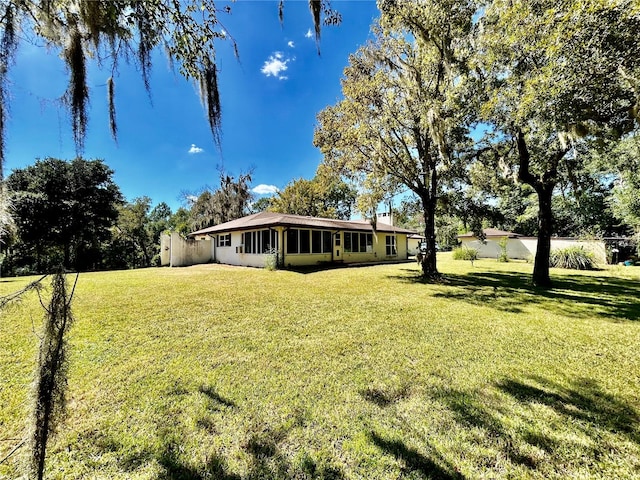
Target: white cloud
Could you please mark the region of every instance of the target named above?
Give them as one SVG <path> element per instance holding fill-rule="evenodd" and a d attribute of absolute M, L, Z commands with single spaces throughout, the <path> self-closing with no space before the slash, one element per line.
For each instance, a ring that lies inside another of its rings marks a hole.
<path fill-rule="evenodd" d="M 285 80 L 289 78 L 281 73 L 288 69 L 288 64 L 291 59 L 285 59 L 282 52 L 276 52 L 270 56 L 261 69 L 261 72 L 267 76 L 273 76 L 281 80 Z"/>
<path fill-rule="evenodd" d="M 276 186 L 272 185 L 260 184 L 253 188 L 252 192 L 257 194 L 260 195 L 267 195 L 277 193 L 279 190 Z"/>
<path fill-rule="evenodd" d="M 312 38 L 313 35 L 311 29 L 308 29 L 307 33 L 305 35 L 306 38 Z"/>
<path fill-rule="evenodd" d="M 289 41 L 287 44 L 290 48 L 294 48 L 295 46 L 294 42 L 293 41 Z"/>
<path fill-rule="evenodd" d="M 204 152 L 204 149 L 201 148 L 196 146 L 195 144 L 191 144 L 191 146 L 189 150 L 188 151 L 189 154 L 198 154 Z"/>

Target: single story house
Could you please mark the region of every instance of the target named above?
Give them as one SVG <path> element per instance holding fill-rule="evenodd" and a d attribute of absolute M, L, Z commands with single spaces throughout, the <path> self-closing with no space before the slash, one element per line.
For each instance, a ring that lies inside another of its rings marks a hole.
<path fill-rule="evenodd" d="M 377 223 L 375 230 L 369 221 L 350 221 L 266 212 L 262 212 L 193 232 L 185 240 L 177 234 L 166 235 L 161 238 L 161 265 L 182 266 L 212 262 L 234 265 L 264 267 L 266 255 L 277 254 L 280 264 L 286 267 L 311 266 L 326 263 L 373 263 L 393 262 L 408 259 L 408 236 L 416 232 L 383 223 Z"/>
<path fill-rule="evenodd" d="M 537 250 L 537 237 L 528 237 L 515 233 L 491 228 L 483 229 L 484 241 L 471 232 L 456 236 L 463 247 L 477 249 L 479 258 L 498 258 L 501 252 L 500 242 L 506 237 L 506 244 L 507 254 L 510 259 L 521 259 L 530 260 L 534 258 Z M 606 264 L 606 251 L 604 242 L 599 240 L 583 240 L 567 237 L 551 237 L 551 250 L 562 249 L 571 246 L 580 246 L 594 254 L 597 263 Z"/>
<path fill-rule="evenodd" d="M 418 253 L 421 243 L 426 241 L 426 236 L 416 233 L 407 236 L 408 244 L 407 248 L 409 255 L 415 255 Z"/>

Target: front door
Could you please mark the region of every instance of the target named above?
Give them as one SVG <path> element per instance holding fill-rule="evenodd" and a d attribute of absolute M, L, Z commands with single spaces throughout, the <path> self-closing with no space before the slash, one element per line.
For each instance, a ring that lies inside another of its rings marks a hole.
<path fill-rule="evenodd" d="M 342 237 L 340 232 L 336 232 L 334 235 L 334 246 L 333 259 L 334 261 L 338 261 L 342 260 L 342 246 L 341 237 Z"/>

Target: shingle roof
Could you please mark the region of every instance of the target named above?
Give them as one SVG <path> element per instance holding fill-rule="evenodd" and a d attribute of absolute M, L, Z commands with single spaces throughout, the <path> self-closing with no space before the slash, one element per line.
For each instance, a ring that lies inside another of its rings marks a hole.
<path fill-rule="evenodd" d="M 491 228 L 483 229 L 484 237 L 500 237 L 517 238 L 522 236 L 516 233 Z M 457 238 L 471 238 L 476 237 L 475 232 L 468 232 L 457 236 Z"/>
<path fill-rule="evenodd" d="M 348 230 L 373 231 L 372 225 L 367 220 L 352 220 L 348 221 L 324 218 L 295 215 L 267 212 L 260 212 L 242 218 L 196 231 L 189 234 L 191 236 L 228 232 L 242 230 L 247 230 L 279 226 L 292 227 L 303 227 L 320 229 L 339 230 Z M 377 223 L 376 230 L 382 232 L 414 234 L 414 231 L 397 227 L 382 223 Z"/>

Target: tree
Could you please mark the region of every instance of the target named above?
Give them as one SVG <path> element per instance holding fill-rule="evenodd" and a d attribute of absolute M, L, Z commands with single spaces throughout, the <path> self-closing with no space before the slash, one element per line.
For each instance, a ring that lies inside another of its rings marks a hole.
<path fill-rule="evenodd" d="M 269 211 L 308 216 L 349 220 L 351 214 L 356 198 L 356 190 L 343 180 L 333 175 L 321 166 L 312 180 L 301 179 L 294 180 L 270 200 Z"/>
<path fill-rule="evenodd" d="M 637 32 L 640 27 L 640 8 L 636 1 L 580 0 L 559 3 L 548 0 L 533 2 L 522 0 L 495 0 L 488 5 L 479 20 L 476 58 L 480 96 L 484 101 L 481 107 L 481 119 L 492 123 L 500 134 L 494 139 L 506 145 L 503 149 L 486 149 L 507 173 L 533 188 L 538 198 L 538 242 L 533 275 L 534 284 L 545 287 L 550 286 L 549 267 L 550 239 L 554 229 L 552 200 L 554 192 L 563 178 L 568 178 L 581 162 L 580 143 L 588 139 L 600 137 L 616 137 L 633 129 L 640 110 L 640 92 L 638 88 L 640 75 L 640 43 Z"/>
<path fill-rule="evenodd" d="M 25 168 L 15 170 L 7 179 L 7 187 L 12 196 L 17 241 L 13 248 L 14 265 L 42 272 L 60 264 L 69 269 L 84 270 L 100 267 L 101 243 L 109 239 L 111 235 L 110 229 L 114 224 L 118 214 L 117 207 L 122 200 L 119 189 L 112 179 L 113 171 L 101 160 L 86 160 L 78 157 L 71 162 L 52 158 L 47 158 Z"/>
<path fill-rule="evenodd" d="M 221 110 L 216 57 L 216 41 L 229 41 L 238 56 L 238 48 L 232 36 L 221 30 L 219 20 L 221 14 L 231 14 L 231 7 L 217 8 L 215 0 L 151 1 L 126 0 L 114 1 L 106 0 L 84 1 L 61 0 L 54 2 L 47 0 L 32 1 L 4 0 L 0 4 L 0 180 L 4 163 L 4 140 L 8 103 L 10 95 L 9 69 L 16 61 L 17 47 L 21 41 L 43 41 L 51 51 L 58 53 L 69 73 L 68 89 L 59 101 L 68 109 L 78 154 L 82 151 L 88 118 L 90 92 L 87 72 L 91 59 L 108 72 L 107 85 L 111 133 L 115 138 L 117 131 L 114 77 L 122 60 L 136 62 L 146 88 L 149 92 L 153 49 L 163 46 L 171 64 L 176 64 L 181 75 L 196 82 L 216 144 L 220 143 Z M 316 42 L 320 39 L 321 23 L 336 25 L 340 22 L 340 14 L 331 9 L 329 0 L 308 0 L 315 29 Z M 279 17 L 283 22 L 284 0 L 279 0 Z"/>
<path fill-rule="evenodd" d="M 597 160 L 606 166 L 614 177 L 614 184 L 610 201 L 612 210 L 624 223 L 632 228 L 636 238 L 638 249 L 640 254 L 640 136 L 637 132 L 617 143 Z"/>
<path fill-rule="evenodd" d="M 466 135 L 464 112 L 461 96 L 465 89 L 463 78 L 466 42 L 471 31 L 474 8 L 472 2 L 433 0 L 426 2 L 381 2 L 382 26 L 375 29 L 375 39 L 350 57 L 342 82 L 343 100 L 319 113 L 314 142 L 323 152 L 325 164 L 368 187 L 372 201 L 383 199 L 383 189 L 403 185 L 418 196 L 421 202 L 427 241 L 427 250 L 422 263 L 423 276 L 437 278 L 435 222 L 437 200 L 444 180 L 454 170 L 451 165 L 461 159 L 459 152 Z"/>
<path fill-rule="evenodd" d="M 197 196 L 190 209 L 191 227 L 196 230 L 223 223 L 242 217 L 248 214 L 253 196 L 250 190 L 251 173 L 240 174 L 237 179 L 221 170 L 219 174 L 219 188 L 215 190 L 207 189 Z"/>
<path fill-rule="evenodd" d="M 265 196 L 258 199 L 251 204 L 251 213 L 257 213 L 267 211 L 269 210 L 273 197 Z"/>
<path fill-rule="evenodd" d="M 119 207 L 117 223 L 115 229 L 115 240 L 118 241 L 121 250 L 129 253 L 121 256 L 128 258 L 127 263 L 129 267 L 147 267 L 151 265 L 151 259 L 153 255 L 154 238 L 150 228 L 150 222 L 149 213 L 151 206 L 151 199 L 146 196 L 135 198 L 132 202 L 125 203 Z"/>

